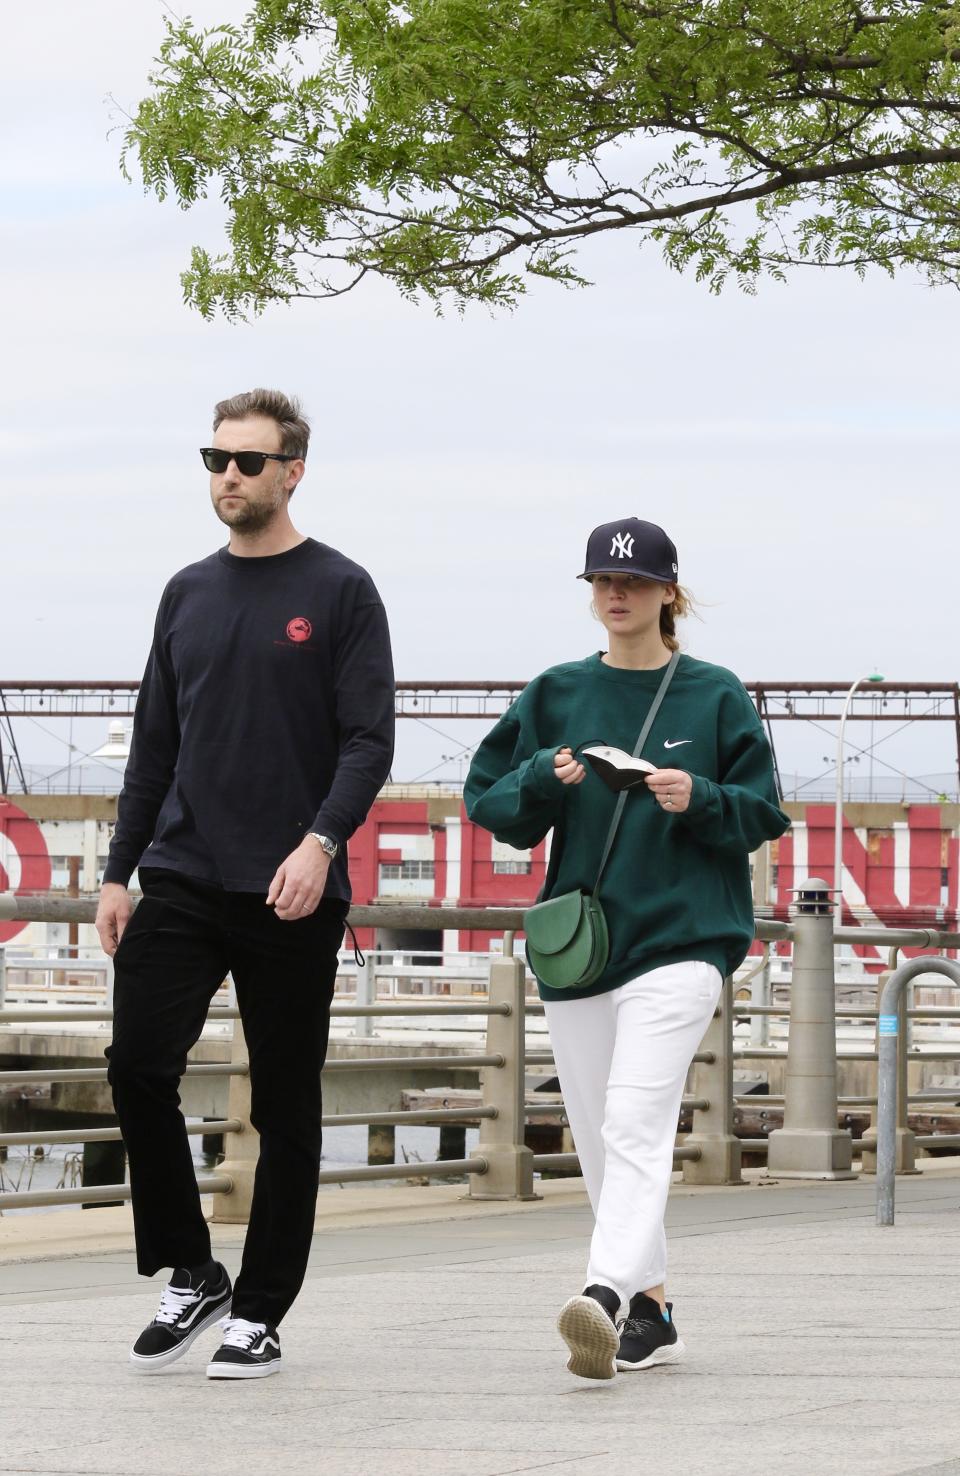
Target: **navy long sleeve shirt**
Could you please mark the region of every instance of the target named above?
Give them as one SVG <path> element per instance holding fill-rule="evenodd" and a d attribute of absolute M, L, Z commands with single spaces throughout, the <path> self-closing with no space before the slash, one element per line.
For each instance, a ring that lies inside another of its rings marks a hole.
<path fill-rule="evenodd" d="M 350 900 L 345 844 L 362 822 L 389 772 L 393 752 L 395 687 L 386 614 L 370 575 L 335 550 L 309 538 L 292 549 L 269 557 L 238 557 L 223 549 L 173 576 L 163 594 L 135 713 L 133 736 L 104 881 L 126 883 L 138 864 L 175 870 L 229 890 L 266 892 L 279 865 L 311 830 L 333 837 L 342 847 L 330 870 L 325 895 Z"/>

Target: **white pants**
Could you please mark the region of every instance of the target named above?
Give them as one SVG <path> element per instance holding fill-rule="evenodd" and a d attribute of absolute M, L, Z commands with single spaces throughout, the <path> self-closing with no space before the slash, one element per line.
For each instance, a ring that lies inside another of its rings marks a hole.
<path fill-rule="evenodd" d="M 595 1219 L 585 1286 L 600 1283 L 619 1293 L 623 1309 L 635 1293 L 660 1286 L 666 1276 L 666 1243 L 663 1220 L 671 1177 L 678 1116 L 689 1066 L 714 1013 L 723 983 L 719 970 L 705 962 L 686 962 L 656 969 L 609 992 L 589 998 L 545 1002 L 545 1012 L 567 1114 Z"/>

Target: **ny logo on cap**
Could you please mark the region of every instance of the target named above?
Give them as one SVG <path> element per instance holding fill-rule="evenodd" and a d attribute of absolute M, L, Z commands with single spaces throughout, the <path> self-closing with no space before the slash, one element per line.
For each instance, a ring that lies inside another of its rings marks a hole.
<path fill-rule="evenodd" d="M 633 536 L 629 534 L 619 533 L 614 536 L 611 547 L 610 554 L 611 558 L 615 553 L 620 558 L 632 558 L 634 542 Z"/>

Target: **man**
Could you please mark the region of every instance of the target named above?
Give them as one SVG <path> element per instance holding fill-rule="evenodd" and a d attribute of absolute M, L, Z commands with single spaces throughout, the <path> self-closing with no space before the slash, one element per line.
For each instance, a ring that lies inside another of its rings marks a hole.
<path fill-rule="evenodd" d="M 182 1356 L 201 1331 L 221 1320 L 225 1335 L 206 1372 L 212 1377 L 247 1378 L 274 1374 L 281 1366 L 277 1327 L 302 1285 L 313 1230 L 321 1143 L 320 1073 L 327 1048 L 330 1006 L 350 895 L 345 848 L 388 775 L 393 749 L 395 691 L 385 611 L 368 573 L 336 551 L 295 530 L 288 502 L 303 476 L 310 429 L 296 401 L 262 388 L 223 401 L 215 408 L 213 446 L 202 449 L 215 513 L 231 529 L 228 546 L 176 574 L 164 590 L 136 710 L 133 738 L 97 916 L 98 936 L 115 963 L 114 1036 L 107 1054 L 114 1101 L 128 1153 L 139 1272 L 173 1268 L 155 1318 L 132 1346 L 130 1361 L 139 1372 L 161 1369 Z M 249 1052 L 252 1121 L 261 1138 L 243 1265 L 235 1286 L 212 1254 L 177 1092 L 188 1051 L 201 1034 L 210 1000 L 228 971 L 232 974 Z M 126 884 L 137 867 L 144 898 L 133 914 Z"/>

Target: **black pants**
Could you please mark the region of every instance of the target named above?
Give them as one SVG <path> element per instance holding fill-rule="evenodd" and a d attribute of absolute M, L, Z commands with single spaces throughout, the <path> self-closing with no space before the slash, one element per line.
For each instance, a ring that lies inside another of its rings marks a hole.
<path fill-rule="evenodd" d="M 129 1159 L 138 1270 L 149 1277 L 162 1268 L 202 1265 L 212 1253 L 209 1231 L 203 1216 L 178 1091 L 188 1052 L 200 1036 L 211 999 L 227 973 L 232 973 L 249 1053 L 252 1121 L 260 1136 L 260 1153 L 242 1263 L 233 1298 L 233 1316 L 277 1325 L 300 1290 L 308 1259 L 315 1213 L 321 1145 L 321 1071 L 328 1045 L 329 1013 L 348 904 L 336 899 L 322 901 L 315 913 L 294 922 L 278 919 L 261 894 L 226 892 L 165 869 L 140 870 L 143 895 L 115 954 L 114 1035 L 107 1054 L 114 1102 Z"/>

